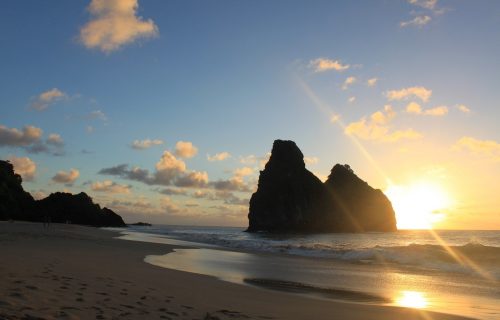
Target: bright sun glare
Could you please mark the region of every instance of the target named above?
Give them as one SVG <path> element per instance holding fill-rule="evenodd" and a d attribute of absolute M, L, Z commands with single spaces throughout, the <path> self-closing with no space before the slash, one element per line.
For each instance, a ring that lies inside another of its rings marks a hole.
<path fill-rule="evenodd" d="M 396 214 L 397 224 L 398 229 L 432 229 L 434 223 L 444 220 L 445 216 L 441 211 L 449 207 L 451 203 L 449 196 L 440 185 L 425 181 L 421 181 L 413 184 L 404 186 L 390 185 L 385 192 L 391 201 Z"/>
<path fill-rule="evenodd" d="M 402 291 L 395 301 L 396 305 L 405 307 L 416 308 L 420 309 L 423 308 L 427 307 L 428 302 L 424 294 L 420 292 L 412 291 Z"/>

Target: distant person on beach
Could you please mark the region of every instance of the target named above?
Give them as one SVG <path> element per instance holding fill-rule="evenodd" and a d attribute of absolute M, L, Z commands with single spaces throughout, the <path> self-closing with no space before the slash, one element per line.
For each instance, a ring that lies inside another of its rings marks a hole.
<path fill-rule="evenodd" d="M 44 218 L 44 223 L 43 221 L 44 228 L 49 228 L 50 226 L 51 221 L 51 217 L 47 215 L 45 215 Z"/>

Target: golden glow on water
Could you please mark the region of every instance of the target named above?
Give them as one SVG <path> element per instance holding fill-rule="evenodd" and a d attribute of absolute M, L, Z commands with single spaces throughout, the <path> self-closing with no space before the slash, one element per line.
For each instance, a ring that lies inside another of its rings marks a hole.
<path fill-rule="evenodd" d="M 439 211 L 448 209 L 451 205 L 450 197 L 440 185 L 426 181 L 420 181 L 412 184 L 401 186 L 390 184 L 385 193 L 390 199 L 396 213 L 397 225 L 398 229 L 432 229 L 433 224 L 445 219 L 445 214 Z"/>
<path fill-rule="evenodd" d="M 395 304 L 398 306 L 414 308 L 421 309 L 426 308 L 428 305 L 428 301 L 424 293 L 416 291 L 401 291 L 399 295 L 395 300 Z"/>

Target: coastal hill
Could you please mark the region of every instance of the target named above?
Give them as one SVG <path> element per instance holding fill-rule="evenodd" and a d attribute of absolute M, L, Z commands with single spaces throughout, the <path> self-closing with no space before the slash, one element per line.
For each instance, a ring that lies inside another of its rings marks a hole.
<path fill-rule="evenodd" d="M 99 227 L 124 227 L 126 226 L 122 218 L 111 210 L 107 208 L 102 208 L 97 204 L 95 204 L 89 196 L 83 192 L 75 195 L 68 193 L 56 192 L 41 200 L 35 201 L 31 195 L 23 189 L 21 176 L 15 173 L 12 164 L 7 161 L 0 160 L 0 220 L 18 220 L 40 222 L 50 218 L 51 222 L 63 223 L 68 222 Z"/>
<path fill-rule="evenodd" d="M 395 213 L 389 200 L 381 190 L 372 188 L 364 181 L 355 175 L 352 169 L 347 165 L 336 164 L 332 169 L 327 181 L 323 184 L 316 176 L 306 169 L 302 153 L 293 141 L 275 140 L 273 146 L 270 158 L 264 169 L 260 174 L 257 191 L 251 197 L 248 217 L 250 222 L 247 231 L 252 232 L 262 231 L 275 232 L 359 232 L 376 231 L 387 232 L 396 230 L 396 224 Z"/>

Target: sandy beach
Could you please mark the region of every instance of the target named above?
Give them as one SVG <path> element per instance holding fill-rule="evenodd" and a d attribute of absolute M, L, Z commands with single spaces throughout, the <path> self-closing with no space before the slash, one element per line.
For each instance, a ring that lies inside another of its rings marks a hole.
<path fill-rule="evenodd" d="M 81 226 L 56 224 L 44 229 L 42 224 L 19 222 L 0 222 L 0 254 L 2 262 L 0 266 L 0 319 L 307 319 L 454 319 L 465 319 L 460 317 L 406 308 L 379 306 L 368 304 L 331 301 L 311 298 L 290 293 L 273 291 L 221 281 L 212 277 L 157 267 L 144 262 L 144 256 L 171 252 L 174 246 L 116 239 L 116 232 Z"/>

